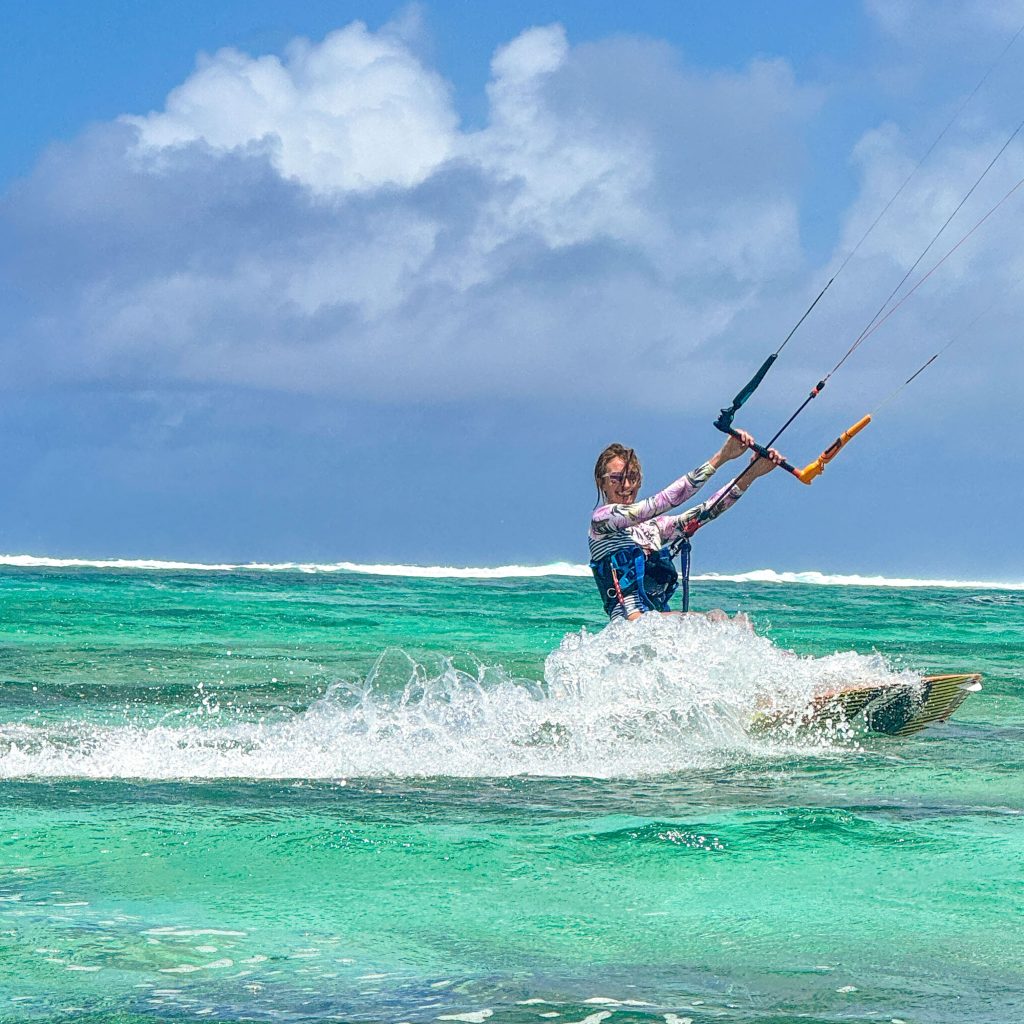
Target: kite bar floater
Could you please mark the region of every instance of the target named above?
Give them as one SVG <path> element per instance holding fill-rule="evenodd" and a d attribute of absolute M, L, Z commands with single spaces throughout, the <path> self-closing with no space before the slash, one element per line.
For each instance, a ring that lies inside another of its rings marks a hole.
<path fill-rule="evenodd" d="M 794 475 L 802 482 L 808 485 L 823 472 L 825 467 L 851 439 L 868 425 L 871 421 L 871 415 L 866 415 L 840 435 L 817 459 L 802 469 L 794 471 Z"/>

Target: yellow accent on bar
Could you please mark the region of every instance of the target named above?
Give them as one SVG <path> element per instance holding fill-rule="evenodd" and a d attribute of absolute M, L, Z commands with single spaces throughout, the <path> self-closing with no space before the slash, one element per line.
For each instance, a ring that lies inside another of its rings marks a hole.
<path fill-rule="evenodd" d="M 834 458 L 842 447 L 871 422 L 871 415 L 866 415 L 842 434 L 815 460 L 794 474 L 800 481 L 808 485 L 823 472 L 825 465 Z"/>

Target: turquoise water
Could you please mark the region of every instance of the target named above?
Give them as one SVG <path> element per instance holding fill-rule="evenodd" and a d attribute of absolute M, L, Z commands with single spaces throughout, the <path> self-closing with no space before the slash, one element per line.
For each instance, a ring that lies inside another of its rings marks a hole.
<path fill-rule="evenodd" d="M 713 582 L 695 584 L 694 605 L 749 613 L 757 635 L 738 625 L 663 618 L 603 633 L 591 582 L 580 578 L 429 579 L 344 573 L 7 568 L 0 570 L 0 1021 L 512 1021 L 517 1022 L 1000 1021 L 1024 1020 L 1024 689 L 1024 591 Z M 945 725 L 904 741 L 840 731 L 769 737 L 747 733 L 750 708 L 760 699 L 799 707 L 815 688 L 844 680 L 981 670 L 986 685 Z"/>

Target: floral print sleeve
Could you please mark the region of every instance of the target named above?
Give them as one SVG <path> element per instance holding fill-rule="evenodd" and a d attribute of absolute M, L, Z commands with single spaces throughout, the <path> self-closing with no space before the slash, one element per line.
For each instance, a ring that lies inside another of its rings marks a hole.
<path fill-rule="evenodd" d="M 655 518 L 682 504 L 691 498 L 715 472 L 714 467 L 707 462 L 700 467 L 681 477 L 659 492 L 641 501 L 629 505 L 611 504 L 598 507 L 592 515 L 590 530 L 592 538 L 632 527 Z"/>
<path fill-rule="evenodd" d="M 706 521 L 710 521 L 716 518 L 735 503 L 743 493 L 732 480 L 727 486 L 721 489 L 709 499 L 679 515 L 663 515 L 655 518 L 662 544 L 668 544 L 683 537 L 685 533 L 685 526 L 696 518 L 712 510 Z"/>

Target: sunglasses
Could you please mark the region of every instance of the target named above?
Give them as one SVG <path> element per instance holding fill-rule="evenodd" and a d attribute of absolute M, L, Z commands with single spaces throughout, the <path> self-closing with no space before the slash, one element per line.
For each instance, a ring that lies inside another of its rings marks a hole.
<path fill-rule="evenodd" d="M 603 475 L 605 479 L 617 485 L 636 483 L 639 479 L 638 475 L 634 474 L 620 473 L 607 473 Z"/>

